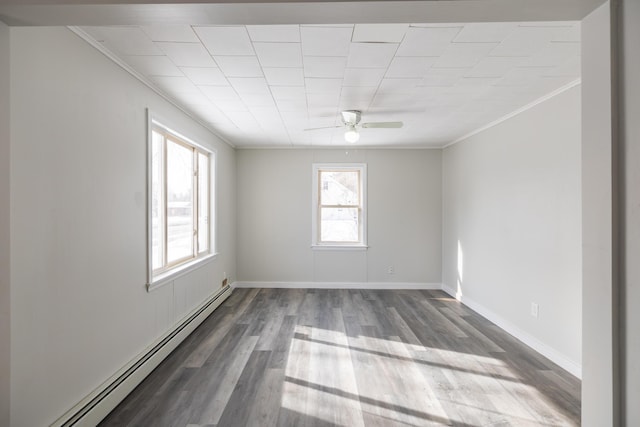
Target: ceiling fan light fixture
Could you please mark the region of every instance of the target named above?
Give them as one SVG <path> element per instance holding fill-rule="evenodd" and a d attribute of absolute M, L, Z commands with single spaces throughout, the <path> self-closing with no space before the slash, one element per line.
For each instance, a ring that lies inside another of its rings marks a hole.
<path fill-rule="evenodd" d="M 360 137 L 360 135 L 355 126 L 349 126 L 344 135 L 345 141 L 349 142 L 350 143 L 354 143 L 358 141 Z"/>

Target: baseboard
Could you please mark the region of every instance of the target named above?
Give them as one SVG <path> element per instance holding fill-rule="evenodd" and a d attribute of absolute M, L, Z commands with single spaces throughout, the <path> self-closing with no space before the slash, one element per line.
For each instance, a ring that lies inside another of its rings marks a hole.
<path fill-rule="evenodd" d="M 53 423 L 50 427 L 95 426 L 107 415 L 143 380 L 231 294 L 232 290 L 228 285 L 214 294 L 190 313 L 169 332 L 160 338 L 152 345 L 75 406 Z"/>
<path fill-rule="evenodd" d="M 487 308 L 471 299 L 460 294 L 454 289 L 442 284 L 442 290 L 468 307 L 522 342 L 547 358 L 575 376 L 580 379 L 582 378 L 582 368 L 580 364 L 570 359 L 560 352 L 537 339 L 528 333 L 523 331 L 519 328 Z"/>
<path fill-rule="evenodd" d="M 378 289 L 382 290 L 403 289 L 432 290 L 441 290 L 443 286 L 439 283 L 423 283 L 401 282 L 274 282 L 252 281 L 236 281 L 231 286 L 235 288 L 283 288 L 292 289 L 296 288 L 307 289 L 317 288 L 318 289 Z"/>

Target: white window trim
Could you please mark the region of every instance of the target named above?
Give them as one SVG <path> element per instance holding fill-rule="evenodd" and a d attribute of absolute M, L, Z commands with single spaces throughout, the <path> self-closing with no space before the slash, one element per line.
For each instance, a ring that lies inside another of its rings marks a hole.
<path fill-rule="evenodd" d="M 366 163 L 314 163 L 312 166 L 312 242 L 311 248 L 314 250 L 367 250 L 367 211 L 367 167 Z M 360 183 L 361 187 L 360 191 L 362 212 L 361 223 L 361 234 L 362 238 L 361 242 L 355 243 L 323 243 L 319 241 L 318 216 L 318 210 L 319 196 L 318 192 L 319 186 L 318 179 L 319 171 L 325 169 L 350 171 L 356 169 L 360 170 L 360 174 L 361 178 Z"/>
<path fill-rule="evenodd" d="M 167 284 L 179 277 L 197 269 L 204 265 L 209 263 L 217 258 L 217 205 L 216 201 L 217 191 L 217 151 L 201 145 L 170 127 L 171 122 L 147 109 L 147 145 L 146 149 L 147 159 L 146 189 L 147 241 L 146 249 L 147 277 L 146 290 L 150 292 Z M 150 186 L 152 179 L 152 149 L 153 127 L 161 128 L 187 143 L 209 154 L 209 251 L 160 273 L 154 276 L 152 262 L 152 219 L 151 215 L 152 195 Z"/>

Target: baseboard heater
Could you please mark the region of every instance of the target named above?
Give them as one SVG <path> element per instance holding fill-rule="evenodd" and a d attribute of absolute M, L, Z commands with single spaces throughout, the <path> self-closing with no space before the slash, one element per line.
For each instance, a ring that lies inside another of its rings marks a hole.
<path fill-rule="evenodd" d="M 231 294 L 232 290 L 228 285 L 211 297 L 184 320 L 172 331 L 146 352 L 140 356 L 86 398 L 50 426 L 54 427 L 66 427 L 95 426 L 107 415 L 138 385 L 198 326 Z"/>

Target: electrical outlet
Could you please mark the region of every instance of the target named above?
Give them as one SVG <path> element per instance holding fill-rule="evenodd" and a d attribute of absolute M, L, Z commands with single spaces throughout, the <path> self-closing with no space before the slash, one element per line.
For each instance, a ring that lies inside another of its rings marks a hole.
<path fill-rule="evenodd" d="M 539 305 L 536 303 L 532 302 L 531 305 L 531 316 L 535 318 L 538 318 L 539 310 Z"/>
<path fill-rule="evenodd" d="M 387 270 L 387 273 L 391 275 L 394 274 L 395 274 L 395 270 L 394 266 L 389 266 Z"/>

